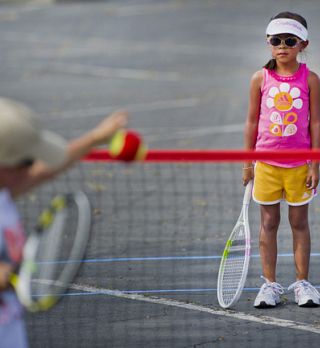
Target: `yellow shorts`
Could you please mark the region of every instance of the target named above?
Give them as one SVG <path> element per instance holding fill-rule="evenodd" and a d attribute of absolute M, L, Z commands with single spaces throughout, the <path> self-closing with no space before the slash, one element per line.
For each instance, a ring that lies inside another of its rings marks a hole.
<path fill-rule="evenodd" d="M 315 194 L 315 190 L 306 188 L 306 181 L 308 170 L 308 164 L 292 168 L 287 168 L 279 167 L 260 162 L 257 162 L 255 166 L 255 170 L 253 194 L 253 199 L 258 203 L 264 205 L 270 205 L 278 203 L 283 199 L 291 206 L 300 206 L 309 203 L 313 198 Z"/>

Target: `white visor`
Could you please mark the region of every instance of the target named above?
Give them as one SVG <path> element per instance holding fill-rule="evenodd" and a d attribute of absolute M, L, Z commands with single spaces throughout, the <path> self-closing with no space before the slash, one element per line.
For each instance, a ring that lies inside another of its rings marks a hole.
<path fill-rule="evenodd" d="M 284 33 L 291 34 L 292 34 L 296 36 L 304 41 L 306 41 L 308 37 L 308 32 L 306 28 L 300 23 L 297 21 L 293 19 L 281 18 L 277 18 L 279 19 L 273 19 L 268 25 L 266 30 L 266 34 L 269 35 L 286 34 Z"/>

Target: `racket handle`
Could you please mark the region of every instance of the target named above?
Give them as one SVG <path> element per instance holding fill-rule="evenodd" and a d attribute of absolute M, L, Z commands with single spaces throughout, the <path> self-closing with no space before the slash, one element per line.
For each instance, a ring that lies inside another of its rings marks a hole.
<path fill-rule="evenodd" d="M 246 186 L 243 200 L 243 204 L 245 205 L 249 205 L 251 199 L 253 184 L 253 180 L 250 180 Z"/>

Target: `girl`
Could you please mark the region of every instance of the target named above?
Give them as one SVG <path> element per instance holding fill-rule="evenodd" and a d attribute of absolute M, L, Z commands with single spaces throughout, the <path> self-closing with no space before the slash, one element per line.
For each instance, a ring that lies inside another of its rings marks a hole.
<path fill-rule="evenodd" d="M 267 39 L 273 58 L 259 71 L 254 74 L 251 80 L 249 106 L 245 132 L 245 149 L 267 150 L 300 149 L 320 148 L 319 79 L 316 74 L 308 69 L 306 65 L 298 62 L 297 57 L 308 45 L 308 34 L 306 20 L 298 14 L 287 12 L 282 12 L 272 18 L 266 29 Z M 253 168 L 253 162 L 246 162 L 243 168 L 243 184 L 245 185 L 254 177 L 253 199 L 260 204 L 261 218 L 259 247 L 262 265 L 264 283 L 255 299 L 254 306 L 258 308 L 273 307 L 280 303 L 280 296 L 285 290 L 276 281 L 277 239 L 277 232 L 280 221 L 280 202 L 283 198 L 289 204 L 289 220 L 293 237 L 293 247 L 296 272 L 296 281 L 288 289 L 294 289 L 296 304 L 307 307 L 320 305 L 320 294 L 308 281 L 310 250 L 310 234 L 308 222 L 308 204 L 312 199 L 319 180 L 319 168 L 318 163 L 305 161 L 274 161 L 257 162 Z"/>

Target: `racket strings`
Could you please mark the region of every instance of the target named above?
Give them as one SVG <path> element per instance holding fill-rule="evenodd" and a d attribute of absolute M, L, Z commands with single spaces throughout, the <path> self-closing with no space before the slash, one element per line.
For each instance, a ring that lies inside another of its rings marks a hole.
<path fill-rule="evenodd" d="M 76 205 L 69 201 L 67 205 L 63 210 L 56 212 L 55 218 L 48 231 L 44 231 L 41 237 L 39 246 L 35 261 L 36 266 L 35 271 L 32 275 L 31 284 L 31 290 L 32 296 L 37 297 L 52 295 L 54 296 L 64 292 L 68 285 L 67 281 L 70 279 L 70 275 L 80 261 L 74 251 L 75 247 L 78 228 L 79 215 Z"/>
<path fill-rule="evenodd" d="M 244 226 L 241 224 L 235 229 L 233 237 L 226 252 L 226 256 L 224 266 L 224 272 L 222 278 L 222 297 L 226 305 L 230 304 L 234 299 L 238 292 L 239 287 L 243 276 L 244 267 L 249 250 L 249 244 L 247 240 L 246 242 L 245 235 Z"/>

